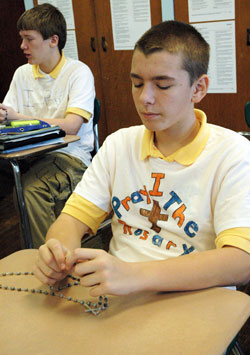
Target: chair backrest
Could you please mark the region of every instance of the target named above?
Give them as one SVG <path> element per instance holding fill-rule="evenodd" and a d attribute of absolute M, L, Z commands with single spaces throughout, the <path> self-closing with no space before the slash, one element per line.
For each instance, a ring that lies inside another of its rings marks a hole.
<path fill-rule="evenodd" d="M 98 123 L 100 118 L 101 110 L 101 104 L 99 99 L 97 98 L 95 98 L 94 103 L 94 107 L 93 122 L 94 140 L 94 149 L 92 153 L 92 157 L 98 152 L 99 148 L 99 142 L 98 127 Z"/>
<path fill-rule="evenodd" d="M 246 103 L 245 106 L 244 110 L 245 114 L 245 120 L 249 128 L 250 126 L 250 101 Z M 244 136 L 250 140 L 250 132 L 245 131 L 242 131 L 238 132 L 238 133 Z"/>
<path fill-rule="evenodd" d="M 248 126 L 249 128 L 250 126 L 250 101 L 246 103 L 245 106 L 245 119 Z"/>

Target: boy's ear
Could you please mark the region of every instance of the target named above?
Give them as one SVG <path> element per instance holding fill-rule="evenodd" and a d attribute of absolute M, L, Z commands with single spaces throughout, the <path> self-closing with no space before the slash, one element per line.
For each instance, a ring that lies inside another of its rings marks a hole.
<path fill-rule="evenodd" d="M 209 84 L 209 79 L 207 75 L 205 74 L 204 73 L 201 77 L 196 80 L 193 84 L 193 89 L 192 102 L 197 103 L 198 103 L 204 98 L 207 93 L 208 88 Z"/>
<path fill-rule="evenodd" d="M 59 36 L 55 34 L 51 36 L 50 39 L 50 45 L 52 48 L 58 46 L 59 38 Z"/>

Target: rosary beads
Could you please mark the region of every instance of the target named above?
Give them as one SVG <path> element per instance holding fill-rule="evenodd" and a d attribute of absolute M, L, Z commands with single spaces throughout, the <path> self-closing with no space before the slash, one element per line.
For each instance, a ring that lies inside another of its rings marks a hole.
<path fill-rule="evenodd" d="M 74 303 L 78 303 L 86 308 L 85 312 L 89 312 L 95 315 L 97 315 L 108 307 L 108 298 L 105 296 L 99 296 L 99 299 L 97 303 L 93 303 L 89 301 L 87 302 L 83 300 L 78 299 L 67 296 L 60 292 L 64 289 L 69 288 L 73 286 L 78 286 L 80 283 L 80 279 L 70 274 L 67 276 L 75 282 L 71 283 L 67 283 L 66 285 L 56 288 L 54 286 L 50 286 L 50 291 L 40 289 L 28 288 L 23 288 L 12 286 L 8 286 L 0 284 L 0 289 L 13 291 L 33 293 L 59 297 L 59 298 L 74 302 Z M 23 275 L 23 276 L 34 275 L 33 272 L 4 272 L 0 273 L 0 277 L 18 276 Z"/>

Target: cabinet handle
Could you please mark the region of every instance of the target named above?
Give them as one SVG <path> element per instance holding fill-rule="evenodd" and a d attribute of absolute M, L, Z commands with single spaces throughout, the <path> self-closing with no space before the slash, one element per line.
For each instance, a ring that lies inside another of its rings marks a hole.
<path fill-rule="evenodd" d="M 91 37 L 90 44 L 92 51 L 95 52 L 96 51 L 95 42 L 95 38 L 93 37 Z"/>
<path fill-rule="evenodd" d="M 107 50 L 107 45 L 104 35 L 102 38 L 102 48 L 105 53 Z"/>

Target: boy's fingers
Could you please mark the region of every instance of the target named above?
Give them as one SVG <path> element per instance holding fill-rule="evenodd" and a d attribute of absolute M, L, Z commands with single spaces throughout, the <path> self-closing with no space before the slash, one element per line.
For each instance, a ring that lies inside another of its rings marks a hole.
<path fill-rule="evenodd" d="M 98 254 L 98 250 L 96 249 L 80 248 L 76 248 L 73 253 L 68 254 L 66 257 L 66 262 L 67 268 L 71 267 L 75 264 L 79 262 L 90 260 L 96 258 Z"/>
<path fill-rule="evenodd" d="M 56 271 L 58 272 L 63 270 L 66 268 L 65 257 L 66 252 L 65 249 L 59 241 L 54 239 L 50 239 L 46 244 L 40 247 L 42 257 L 46 264 L 48 265 Z"/>
<path fill-rule="evenodd" d="M 77 248 L 76 250 L 75 248 L 74 255 L 80 260 L 89 260 L 94 259 L 101 255 L 101 254 L 105 254 L 107 253 L 103 250 L 98 249 L 82 248 Z"/>
<path fill-rule="evenodd" d="M 76 274 L 80 276 L 84 276 L 95 273 L 96 272 L 98 268 L 94 260 L 78 260 L 78 261 L 74 269 Z"/>
<path fill-rule="evenodd" d="M 66 257 L 66 267 L 67 269 L 71 269 L 74 265 L 75 264 L 77 263 L 78 259 L 78 257 L 74 254 L 76 253 L 69 253 Z"/>
<path fill-rule="evenodd" d="M 57 280 L 50 278 L 43 273 L 38 266 L 35 266 L 33 270 L 34 275 L 43 283 L 49 285 L 53 285 L 57 282 L 55 281 Z"/>

